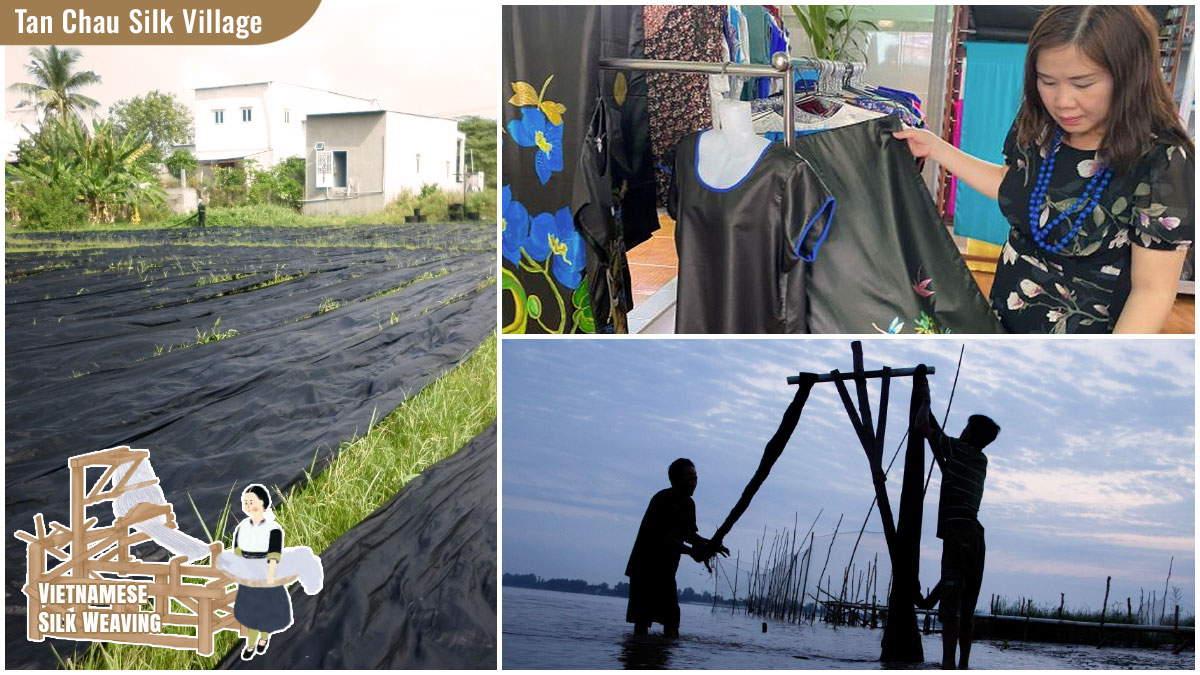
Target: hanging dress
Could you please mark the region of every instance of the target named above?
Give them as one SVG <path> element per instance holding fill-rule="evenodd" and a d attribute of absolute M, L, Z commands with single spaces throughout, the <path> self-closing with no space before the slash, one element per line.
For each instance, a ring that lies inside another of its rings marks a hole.
<path fill-rule="evenodd" d="M 677 148 L 668 209 L 677 222 L 675 240 L 679 261 L 675 333 L 799 333 L 806 332 L 805 273 L 801 259 L 814 260 L 834 218 L 835 203 L 823 184 L 800 157 L 779 143 L 768 145 L 748 173 L 730 188 L 713 188 L 700 177 L 698 147 L 703 132 L 686 135 Z"/>
<path fill-rule="evenodd" d="M 1012 227 L 996 270 L 990 302 L 1008 331 L 1016 333 L 1111 333 L 1130 293 L 1132 246 L 1158 250 L 1188 249 L 1194 238 L 1194 160 L 1192 148 L 1172 145 L 1156 137 L 1150 150 L 1125 175 L 1114 175 L 1098 204 L 1074 237 L 1059 254 L 1045 251 L 1034 242 L 1028 221 L 1028 203 L 1047 150 L 1017 147 L 1015 125 L 1005 142 L 1004 152 L 1009 169 L 998 191 L 998 205 Z M 1047 190 L 1043 223 L 1074 204 L 1093 175 L 1104 168 L 1096 161 L 1096 152 L 1075 149 L 1064 142 L 1060 146 Z M 1064 218 L 1045 239 L 1056 244 L 1071 230 L 1073 218 Z"/>

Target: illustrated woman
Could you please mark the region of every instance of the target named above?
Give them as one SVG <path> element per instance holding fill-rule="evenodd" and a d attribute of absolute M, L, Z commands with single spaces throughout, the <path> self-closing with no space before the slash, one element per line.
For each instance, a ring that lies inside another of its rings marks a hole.
<path fill-rule="evenodd" d="M 1174 303 L 1180 271 L 1194 236 L 1194 146 L 1178 118 L 1160 68 L 1155 20 L 1142 6 L 1064 6 L 1045 9 L 1029 36 L 1022 105 L 1003 148 L 1007 163 L 999 167 L 966 154 L 925 130 L 905 130 L 894 135 L 905 140 L 915 156 L 932 158 L 980 193 L 996 198 L 1011 228 L 995 273 L 990 302 L 1008 331 L 1023 333 L 1159 333 Z"/>
<path fill-rule="evenodd" d="M 252 484 L 243 491 L 241 498 L 243 511 L 248 517 L 238 523 L 233 534 L 233 554 L 248 561 L 265 561 L 266 566 L 264 584 L 260 587 L 240 583 L 234 607 L 235 618 L 250 631 L 241 657 L 247 661 L 256 654 L 266 653 L 270 634 L 288 628 L 292 622 L 292 609 L 290 597 L 284 585 L 276 585 L 276 573 L 283 549 L 283 530 L 275 521 L 269 493 L 262 484 Z"/>

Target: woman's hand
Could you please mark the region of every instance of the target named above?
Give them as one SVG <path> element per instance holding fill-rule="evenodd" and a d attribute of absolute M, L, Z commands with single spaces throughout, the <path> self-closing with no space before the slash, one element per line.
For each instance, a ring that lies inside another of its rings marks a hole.
<path fill-rule="evenodd" d="M 936 148 L 945 142 L 928 130 L 907 128 L 901 131 L 892 133 L 895 138 L 906 141 L 910 152 L 917 158 L 925 158 L 933 154 Z"/>
<path fill-rule="evenodd" d="M 267 586 L 275 586 L 275 573 L 277 565 L 277 561 L 272 559 L 268 561 Z"/>
<path fill-rule="evenodd" d="M 1114 328 L 1114 333 L 1127 334 L 1153 334 L 1161 332 L 1175 302 L 1180 275 L 1186 256 L 1186 250 L 1155 250 L 1133 245 L 1131 264 L 1131 292 Z"/>
<path fill-rule="evenodd" d="M 906 129 L 892 133 L 895 138 L 907 142 L 910 151 L 916 158 L 927 158 L 935 162 L 980 193 L 993 199 L 997 198 L 999 188 L 1007 171 L 1007 166 L 992 164 L 971 156 L 943 140 L 928 130 L 920 129 Z"/>

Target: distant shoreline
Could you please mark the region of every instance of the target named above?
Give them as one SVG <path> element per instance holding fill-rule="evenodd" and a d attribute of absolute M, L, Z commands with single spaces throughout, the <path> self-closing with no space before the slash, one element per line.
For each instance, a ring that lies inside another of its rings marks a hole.
<path fill-rule="evenodd" d="M 610 587 L 605 581 L 598 584 L 591 584 L 584 580 L 559 578 L 545 579 L 532 573 L 524 574 L 503 573 L 501 585 L 514 587 L 613 597 L 620 598 L 629 598 L 629 582 L 620 582 Z M 702 604 L 713 605 L 714 596 L 708 591 L 697 593 L 691 586 L 677 591 L 679 602 L 694 604 Z M 717 595 L 715 601 L 717 605 L 730 606 L 733 602 Z"/>

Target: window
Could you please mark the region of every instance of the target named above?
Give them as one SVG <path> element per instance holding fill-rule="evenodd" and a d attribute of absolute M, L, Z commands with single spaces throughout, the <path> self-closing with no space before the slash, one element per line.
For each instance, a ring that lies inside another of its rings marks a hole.
<path fill-rule="evenodd" d="M 284 111 L 283 120 L 285 124 L 290 123 L 290 110 L 286 109 Z"/>
<path fill-rule="evenodd" d="M 223 116 L 224 110 L 214 110 L 214 124 L 223 124 L 224 119 Z"/>
<path fill-rule="evenodd" d="M 252 109 L 247 107 L 248 108 L 242 108 L 241 110 L 242 122 L 250 122 L 252 119 L 252 115 L 251 113 Z"/>

